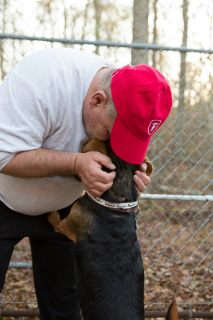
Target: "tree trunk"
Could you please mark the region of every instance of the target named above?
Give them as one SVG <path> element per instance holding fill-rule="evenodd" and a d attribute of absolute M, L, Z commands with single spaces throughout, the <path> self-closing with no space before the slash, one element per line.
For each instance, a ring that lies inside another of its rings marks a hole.
<path fill-rule="evenodd" d="M 179 111 L 184 108 L 185 101 L 184 96 L 185 89 L 186 85 L 186 53 L 182 51 L 181 56 L 180 69 L 179 88 L 179 102 L 178 107 L 180 108 Z M 183 16 L 183 26 L 182 45 L 183 47 L 187 47 L 188 33 L 188 12 L 189 0 L 183 0 L 182 12 Z"/>
<path fill-rule="evenodd" d="M 100 0 L 93 0 L 95 15 L 95 38 L 96 40 L 100 40 L 100 29 L 101 13 L 101 5 Z M 99 46 L 96 46 L 95 53 L 98 54 L 99 54 Z"/>
<path fill-rule="evenodd" d="M 133 42 L 149 43 L 148 42 L 148 21 L 149 5 L 148 7 L 149 1 L 147 0 L 134 0 L 133 11 Z M 148 52 L 147 50 L 137 49 L 132 49 L 132 64 L 134 65 L 142 63 L 148 64 Z"/>
<path fill-rule="evenodd" d="M 83 40 L 85 39 L 86 27 L 88 20 L 88 11 L 89 9 L 90 1 L 88 0 L 85 7 L 84 12 L 83 18 L 84 22 L 83 25 L 84 25 L 83 27 L 81 39 Z"/>
<path fill-rule="evenodd" d="M 183 130 L 184 124 L 184 116 L 185 100 L 186 78 L 186 54 L 187 53 L 183 52 L 181 53 L 180 66 L 179 88 L 179 98 L 178 103 L 176 127 L 177 134 L 176 143 L 178 149 L 179 147 L 183 145 L 185 137 Z M 188 33 L 188 14 L 189 0 L 183 0 L 182 8 L 183 22 L 182 47 L 187 47 Z"/>
<path fill-rule="evenodd" d="M 154 20 L 153 23 L 153 43 L 156 44 L 157 44 L 158 33 L 157 32 L 157 21 L 158 17 L 157 15 L 158 11 L 157 13 L 157 8 L 158 0 L 154 0 L 153 5 Z M 152 63 L 155 68 L 156 66 L 156 52 L 157 51 L 153 50 L 152 57 L 152 61 L 153 61 Z"/>
<path fill-rule="evenodd" d="M 4 39 L 0 40 L 0 67 L 1 79 L 3 79 L 5 75 L 4 62 Z M 4 0 L 2 4 L 2 33 L 5 33 L 6 31 L 6 17 L 8 2 L 7 0 Z"/>

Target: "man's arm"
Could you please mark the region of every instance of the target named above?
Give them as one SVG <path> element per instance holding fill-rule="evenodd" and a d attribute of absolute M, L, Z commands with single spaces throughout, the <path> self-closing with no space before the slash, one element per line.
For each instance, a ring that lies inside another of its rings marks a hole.
<path fill-rule="evenodd" d="M 5 174 L 13 176 L 26 178 L 39 177 L 45 177 L 57 175 L 64 176 L 75 174 L 75 161 L 78 153 L 65 152 L 48 149 L 42 148 L 38 148 L 38 149 L 17 153 L 4 167 L 1 172 Z"/>
<path fill-rule="evenodd" d="M 94 196 L 99 196 L 104 192 L 111 187 L 115 176 L 115 172 L 108 173 L 102 170 L 102 165 L 112 170 L 116 169 L 109 157 L 98 152 L 77 153 L 60 151 L 48 149 L 40 148 L 34 150 L 26 151 L 18 153 L 5 165 L 1 172 L 1 173 L 17 177 L 28 178 L 55 176 L 70 176 L 74 174 L 78 175 L 85 186 Z"/>

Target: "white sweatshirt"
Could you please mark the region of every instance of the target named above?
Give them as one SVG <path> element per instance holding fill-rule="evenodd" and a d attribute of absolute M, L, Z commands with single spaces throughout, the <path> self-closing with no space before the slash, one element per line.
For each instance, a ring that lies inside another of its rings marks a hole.
<path fill-rule="evenodd" d="M 83 101 L 92 80 L 98 70 L 103 67 L 112 65 L 100 57 L 93 54 L 66 48 L 59 49 L 48 49 L 35 52 L 27 56 L 8 73 L 0 87 L 0 170 L 19 152 L 41 148 L 46 148 L 64 151 L 79 152 L 83 144 L 88 138 L 82 121 L 82 109 Z M 4 202 L 11 209 L 24 214 L 37 215 L 66 207 L 78 198 L 84 186 L 73 177 L 62 177 L 58 176 L 41 178 L 18 178 L 0 173 L 0 201 Z"/>

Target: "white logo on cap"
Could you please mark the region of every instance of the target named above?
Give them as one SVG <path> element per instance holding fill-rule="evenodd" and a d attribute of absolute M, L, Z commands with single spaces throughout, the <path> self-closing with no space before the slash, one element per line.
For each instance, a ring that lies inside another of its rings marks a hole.
<path fill-rule="evenodd" d="M 148 128 L 148 134 L 151 135 L 157 130 L 161 123 L 161 120 L 152 120 L 149 125 Z"/>

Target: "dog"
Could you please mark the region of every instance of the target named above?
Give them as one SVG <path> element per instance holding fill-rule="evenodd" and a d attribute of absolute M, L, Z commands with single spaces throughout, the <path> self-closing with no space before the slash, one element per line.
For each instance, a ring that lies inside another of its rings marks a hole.
<path fill-rule="evenodd" d="M 58 212 L 49 213 L 48 220 L 54 227 L 56 232 L 60 232 L 76 243 L 76 257 L 78 276 L 78 281 L 80 304 L 84 320 L 144 320 L 144 272 L 139 243 L 138 243 L 136 231 L 136 219 L 138 211 L 137 199 L 138 195 L 133 176 L 138 166 L 123 161 L 116 156 L 112 150 L 109 142 L 103 142 L 93 139 L 88 142 L 83 149 L 83 152 L 94 151 L 98 151 L 109 156 L 116 167 L 116 175 L 112 187 L 99 198 L 95 198 L 87 192 L 73 204 L 69 214 L 65 219 L 61 220 Z M 146 159 L 147 169 L 146 171 L 147 175 L 151 175 L 153 168 L 151 162 Z"/>

